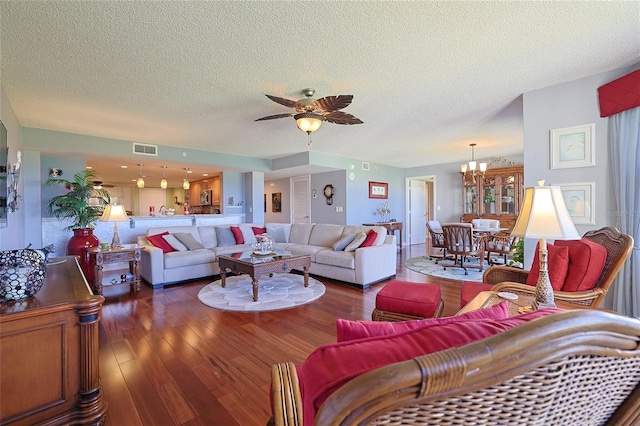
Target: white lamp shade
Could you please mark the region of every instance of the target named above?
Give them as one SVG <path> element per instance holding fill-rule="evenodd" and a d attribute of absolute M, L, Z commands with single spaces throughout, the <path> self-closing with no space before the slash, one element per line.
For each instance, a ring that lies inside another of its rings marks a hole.
<path fill-rule="evenodd" d="M 573 222 L 569 214 L 559 186 L 538 186 L 536 187 L 530 187 L 525 189 L 525 195 L 522 208 L 515 226 L 510 235 L 521 237 L 543 239 L 573 240 L 582 238 L 577 231 Z"/>
<path fill-rule="evenodd" d="M 475 171 L 476 169 L 477 162 L 475 161 L 470 161 L 469 164 L 469 170 L 471 171 Z"/>
<path fill-rule="evenodd" d="M 161 189 L 167 189 L 168 185 L 168 183 L 166 179 L 164 178 L 160 181 L 160 185 Z"/>
<path fill-rule="evenodd" d="M 123 205 L 107 205 L 100 219 L 101 221 L 112 222 L 117 222 L 128 221 L 129 219 L 126 213 L 126 211 Z"/>
<path fill-rule="evenodd" d="M 480 171 L 484 173 L 487 169 L 487 163 L 479 163 L 479 165 Z"/>
<path fill-rule="evenodd" d="M 184 190 L 188 190 L 190 187 L 190 182 L 186 179 L 184 179 L 183 182 L 183 188 Z"/>
<path fill-rule="evenodd" d="M 466 173 L 467 171 L 467 167 L 469 166 L 465 163 L 460 165 L 460 169 L 462 173 Z"/>
<path fill-rule="evenodd" d="M 312 133 L 319 129 L 322 124 L 324 118 L 322 115 L 313 113 L 301 113 L 294 116 L 297 125 L 299 129 L 307 133 Z"/>

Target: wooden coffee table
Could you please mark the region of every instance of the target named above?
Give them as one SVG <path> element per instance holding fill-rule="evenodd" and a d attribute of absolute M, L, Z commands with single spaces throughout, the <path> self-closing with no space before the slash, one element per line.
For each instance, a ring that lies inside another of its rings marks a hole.
<path fill-rule="evenodd" d="M 517 316 L 525 311 L 530 310 L 534 299 L 533 295 L 528 295 L 518 294 L 518 299 L 514 300 L 505 299 L 499 296 L 498 292 L 494 291 L 485 291 L 481 292 L 459 311 L 455 315 L 460 315 L 475 310 L 488 308 L 507 300 L 509 309 L 509 316 Z M 561 301 L 555 299 L 555 303 L 558 308 L 569 310 L 576 309 L 595 309 L 589 307 Z"/>
<path fill-rule="evenodd" d="M 285 273 L 295 269 L 302 269 L 304 276 L 304 286 L 308 288 L 308 282 L 310 262 L 310 255 L 295 255 L 285 251 L 276 251 L 272 254 L 264 256 L 262 255 L 256 255 L 249 251 L 229 254 L 223 254 L 218 256 L 218 264 L 220 268 L 221 284 L 223 288 L 226 286 L 226 277 L 227 269 L 231 272 L 237 274 L 248 274 L 252 279 L 253 297 L 253 301 L 258 301 L 259 277 L 266 274 L 271 276 L 275 273 Z"/>

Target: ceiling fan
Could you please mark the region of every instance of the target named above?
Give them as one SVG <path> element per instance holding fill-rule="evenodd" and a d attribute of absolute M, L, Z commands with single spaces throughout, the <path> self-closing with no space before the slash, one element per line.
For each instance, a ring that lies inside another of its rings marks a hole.
<path fill-rule="evenodd" d="M 94 180 L 93 183 L 93 187 L 94 189 L 113 188 L 115 187 L 115 185 L 109 184 L 104 184 L 104 182 L 99 180 Z"/>
<path fill-rule="evenodd" d="M 305 132 L 309 135 L 320 127 L 324 120 L 331 123 L 344 125 L 363 124 L 361 120 L 350 114 L 340 111 L 351 104 L 354 95 L 345 95 L 329 96 L 314 100 L 312 97 L 315 93 L 315 89 L 308 88 L 301 91 L 305 98 L 298 100 L 292 100 L 269 95 L 265 95 L 274 102 L 295 109 L 295 112 L 265 116 L 254 121 L 261 121 L 289 117 L 293 116 L 299 129 Z"/>

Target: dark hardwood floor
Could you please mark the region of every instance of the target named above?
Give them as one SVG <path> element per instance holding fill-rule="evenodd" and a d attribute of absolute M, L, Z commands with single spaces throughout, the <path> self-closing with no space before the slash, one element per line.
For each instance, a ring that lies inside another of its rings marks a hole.
<path fill-rule="evenodd" d="M 140 293 L 130 293 L 127 286 L 104 287 L 105 302 L 100 328 L 100 375 L 109 408 L 105 424 L 109 426 L 152 425 L 264 425 L 270 416 L 269 395 L 271 365 L 289 360 L 299 365 L 313 349 L 323 344 L 335 342 L 335 319 L 369 320 L 377 293 L 386 282 L 377 283 L 364 291 L 329 279 L 317 277 L 327 286 L 326 294 L 313 303 L 287 310 L 258 313 L 241 313 L 215 310 L 204 305 L 197 298 L 198 291 L 213 279 L 200 280 L 155 291 L 143 283 Z M 397 279 L 436 283 L 441 286 L 446 316 L 454 315 L 459 308 L 460 282 L 430 277 L 409 270 L 402 265 L 405 259 L 425 254 L 426 245 L 403 246 L 398 256 Z"/>

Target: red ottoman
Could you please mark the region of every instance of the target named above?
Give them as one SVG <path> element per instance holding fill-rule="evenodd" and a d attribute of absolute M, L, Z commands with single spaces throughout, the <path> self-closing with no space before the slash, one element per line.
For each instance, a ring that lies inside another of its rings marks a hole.
<path fill-rule="evenodd" d="M 444 306 L 439 285 L 435 284 L 422 283 L 418 283 L 396 280 L 392 280 L 381 290 L 376 294 L 376 303 L 372 315 L 372 320 L 377 321 L 403 321 L 438 317 L 442 316 Z"/>

